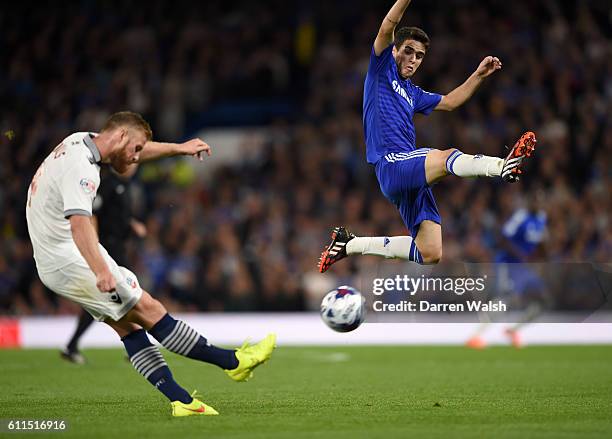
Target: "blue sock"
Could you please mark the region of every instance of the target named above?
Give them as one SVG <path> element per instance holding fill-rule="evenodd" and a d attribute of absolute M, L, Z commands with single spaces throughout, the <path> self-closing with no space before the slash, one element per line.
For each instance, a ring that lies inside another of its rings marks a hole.
<path fill-rule="evenodd" d="M 417 246 L 416 245 L 415 240 L 413 239 L 410 247 L 409 256 L 409 260 L 420 264 L 423 264 L 423 259 Z"/>
<path fill-rule="evenodd" d="M 238 361 L 234 350 L 222 349 L 209 344 L 206 339 L 189 326 L 182 321 L 175 320 L 172 316 L 166 313 L 148 332 L 165 347 L 171 351 L 184 356 L 213 364 L 227 370 L 235 369 L 238 365 Z"/>
<path fill-rule="evenodd" d="M 129 334 L 121 339 L 129 356 L 130 361 L 136 370 L 141 374 L 162 393 L 171 401 L 180 401 L 184 403 L 191 403 L 193 399 L 188 392 L 174 381 L 172 374 L 157 347 L 151 344 L 144 330 L 140 329 Z"/>

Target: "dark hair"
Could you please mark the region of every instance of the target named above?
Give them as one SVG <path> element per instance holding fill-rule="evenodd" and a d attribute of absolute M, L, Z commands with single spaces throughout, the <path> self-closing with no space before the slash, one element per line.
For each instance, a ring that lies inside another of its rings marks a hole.
<path fill-rule="evenodd" d="M 152 131 L 149 125 L 140 114 L 128 111 L 123 111 L 112 114 L 106 122 L 102 130 L 103 131 L 111 130 L 121 126 L 130 126 L 141 130 L 145 133 L 147 140 L 152 140 Z"/>
<path fill-rule="evenodd" d="M 394 39 L 394 45 L 398 50 L 406 40 L 414 40 L 422 43 L 425 47 L 425 49 L 429 49 L 430 40 L 427 34 L 421 29 L 417 27 L 403 27 L 395 32 Z"/>

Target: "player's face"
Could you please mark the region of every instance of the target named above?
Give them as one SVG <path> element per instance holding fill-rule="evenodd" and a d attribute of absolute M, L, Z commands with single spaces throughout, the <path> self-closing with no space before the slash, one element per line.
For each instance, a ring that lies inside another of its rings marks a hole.
<path fill-rule="evenodd" d="M 124 173 L 128 170 L 130 165 L 138 162 L 140 153 L 144 147 L 147 140 L 144 132 L 132 127 L 120 128 L 119 144 L 120 146 L 116 151 L 111 158 L 111 165 L 119 174 Z"/>
<path fill-rule="evenodd" d="M 393 50 L 393 54 L 401 77 L 405 79 L 411 77 L 416 71 L 420 65 L 426 53 L 426 49 L 422 42 L 409 39 L 404 41 L 398 50 L 394 45 Z"/>

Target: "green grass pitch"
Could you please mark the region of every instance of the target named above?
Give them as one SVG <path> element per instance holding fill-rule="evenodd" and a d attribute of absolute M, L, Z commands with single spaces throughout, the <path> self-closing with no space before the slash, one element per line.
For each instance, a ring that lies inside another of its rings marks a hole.
<path fill-rule="evenodd" d="M 612 438 L 612 346 L 588 346 L 530 347 L 520 350 L 503 347 L 474 351 L 459 347 L 280 347 L 276 350 L 271 361 L 257 370 L 253 379 L 246 383 L 234 383 L 215 367 L 164 352 L 177 381 L 189 390 L 198 389 L 204 400 L 221 412 L 219 417 L 171 418 L 169 402 L 131 368 L 119 349 L 91 349 L 84 352 L 91 362 L 83 368 L 61 361 L 57 350 L 0 351 L 0 419 L 67 419 L 70 429 L 60 433 L 0 433 L 1 437 L 110 438 L 266 438 L 474 438 Z"/>

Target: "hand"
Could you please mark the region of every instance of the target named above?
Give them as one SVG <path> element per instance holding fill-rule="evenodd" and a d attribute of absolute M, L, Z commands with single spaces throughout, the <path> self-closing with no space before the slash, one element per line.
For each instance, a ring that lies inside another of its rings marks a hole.
<path fill-rule="evenodd" d="M 107 270 L 97 275 L 96 276 L 96 286 L 101 292 L 108 293 L 115 291 L 116 285 L 116 281 L 115 279 L 109 270 Z"/>
<path fill-rule="evenodd" d="M 186 155 L 191 155 L 198 158 L 201 162 L 203 159 L 202 153 L 205 152 L 209 157 L 211 154 L 211 149 L 209 145 L 200 139 L 196 138 L 180 144 L 180 148 L 181 154 Z"/>
<path fill-rule="evenodd" d="M 484 78 L 490 75 L 497 70 L 502 69 L 502 64 L 499 58 L 491 56 L 486 56 L 477 68 L 476 73 L 479 77 Z"/>

